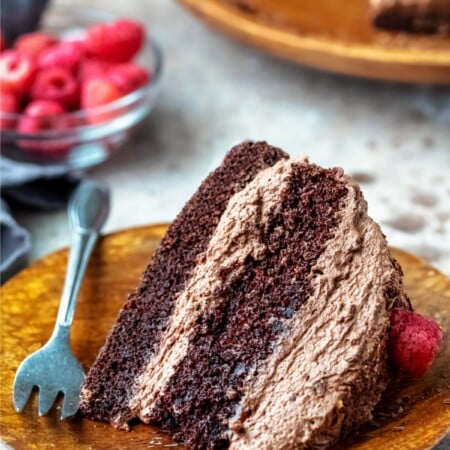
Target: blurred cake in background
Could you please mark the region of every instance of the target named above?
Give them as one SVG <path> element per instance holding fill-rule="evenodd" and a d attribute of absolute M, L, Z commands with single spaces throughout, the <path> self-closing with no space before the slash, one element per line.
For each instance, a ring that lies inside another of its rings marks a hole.
<path fill-rule="evenodd" d="M 374 25 L 380 28 L 403 31 L 431 33 L 441 33 L 446 34 L 450 32 L 450 0 L 370 0 Z"/>

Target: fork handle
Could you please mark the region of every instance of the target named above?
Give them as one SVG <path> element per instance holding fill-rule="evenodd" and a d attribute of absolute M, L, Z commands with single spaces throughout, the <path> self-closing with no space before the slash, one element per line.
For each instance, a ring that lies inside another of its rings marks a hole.
<path fill-rule="evenodd" d="M 58 312 L 56 328 L 62 327 L 69 327 L 72 323 L 75 307 L 82 281 L 89 259 L 102 227 L 106 221 L 109 211 L 110 198 L 108 187 L 102 183 L 91 180 L 86 180 L 78 187 L 70 199 L 68 209 L 69 224 L 71 231 L 71 244 L 66 276 L 61 300 Z"/>

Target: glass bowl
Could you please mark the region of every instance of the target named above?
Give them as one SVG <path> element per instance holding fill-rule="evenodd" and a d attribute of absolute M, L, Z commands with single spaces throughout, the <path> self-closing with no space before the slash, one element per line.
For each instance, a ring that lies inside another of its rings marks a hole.
<path fill-rule="evenodd" d="M 68 171 L 86 168 L 102 163 L 118 150 L 127 139 L 131 131 L 149 114 L 155 103 L 159 89 L 162 66 L 162 53 L 154 39 L 148 35 L 145 45 L 135 61 L 149 71 L 151 75 L 150 80 L 146 85 L 106 105 L 86 110 L 80 110 L 53 117 L 55 121 L 67 120 L 70 125 L 69 129 L 61 131 L 51 129 L 31 134 L 18 133 L 13 127 L 23 115 L 0 112 L 1 123 L 14 124 L 8 129 L 2 129 L 1 138 L 1 149 L 3 155 L 15 161 L 46 166 L 63 166 Z M 79 35 L 89 26 L 95 23 L 108 22 L 119 19 L 115 14 L 104 11 L 82 7 L 53 6 L 45 13 L 41 29 L 59 35 L 62 39 Z"/>

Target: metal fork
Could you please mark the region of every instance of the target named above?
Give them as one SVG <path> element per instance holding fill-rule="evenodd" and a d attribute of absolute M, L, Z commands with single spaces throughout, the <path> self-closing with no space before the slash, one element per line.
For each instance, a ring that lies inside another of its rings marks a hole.
<path fill-rule="evenodd" d="M 38 413 L 41 417 L 50 410 L 58 395 L 62 393 L 64 397 L 61 415 L 62 420 L 72 416 L 77 412 L 79 404 L 79 392 L 85 376 L 83 368 L 70 349 L 69 336 L 78 294 L 90 255 L 109 213 L 109 190 L 103 183 L 86 180 L 79 186 L 70 199 L 68 209 L 68 217 L 72 240 L 65 282 L 54 330 L 49 340 L 42 348 L 28 356 L 21 364 L 16 373 L 13 389 L 13 402 L 17 412 L 21 412 L 25 406 L 34 387 L 38 387 L 39 393 Z"/>

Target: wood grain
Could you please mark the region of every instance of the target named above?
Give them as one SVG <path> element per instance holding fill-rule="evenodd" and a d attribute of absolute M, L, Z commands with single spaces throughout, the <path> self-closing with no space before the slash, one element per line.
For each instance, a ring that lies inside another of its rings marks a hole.
<path fill-rule="evenodd" d="M 368 0 L 349 0 L 345 1 L 327 0 L 178 0 L 203 20 L 214 27 L 246 43 L 278 56 L 303 64 L 324 70 L 375 79 L 408 82 L 450 84 L 450 37 L 431 35 L 414 35 L 405 33 L 387 32 L 375 29 L 371 24 Z"/>
<path fill-rule="evenodd" d="M 2 289 L 1 310 L 1 355 L 0 420 L 2 441 L 17 450 L 30 449 L 78 448 L 87 450 L 167 448 L 182 449 L 182 445 L 174 443 L 168 435 L 156 427 L 137 424 L 131 432 L 118 431 L 105 424 L 95 423 L 80 417 L 64 422 L 59 421 L 57 407 L 46 417 L 38 418 L 36 395 L 21 414 L 15 412 L 12 405 L 12 382 L 19 363 L 31 352 L 43 345 L 51 334 L 61 292 L 67 258 L 67 250 L 61 250 L 38 261 L 5 284 Z M 128 292 L 133 289 L 140 274 L 166 229 L 164 224 L 127 230 L 103 237 L 96 248 L 85 278 L 75 316 L 71 340 L 73 351 L 86 368 L 91 364 Z M 447 338 L 443 350 L 423 380 L 392 386 L 377 415 L 378 427 L 370 426 L 339 444 L 336 449 L 368 450 L 381 449 L 430 449 L 448 430 L 450 421 L 450 347 Z M 417 310 L 435 318 L 448 334 L 450 327 L 450 280 L 415 257 L 399 250 L 392 250 L 405 270 L 405 285 Z M 399 413 L 400 406 L 405 410 Z"/>

